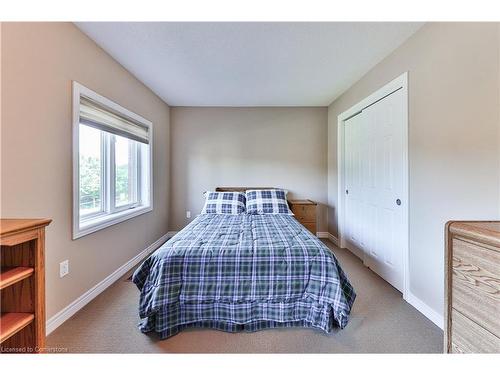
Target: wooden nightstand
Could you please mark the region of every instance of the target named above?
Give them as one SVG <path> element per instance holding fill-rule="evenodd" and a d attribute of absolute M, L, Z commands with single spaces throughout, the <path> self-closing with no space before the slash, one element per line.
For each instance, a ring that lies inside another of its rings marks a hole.
<path fill-rule="evenodd" d="M 315 235 L 317 230 L 317 216 L 316 211 L 317 203 L 310 200 L 289 200 L 288 203 L 291 210 L 294 214 L 296 219 L 305 227 Z"/>

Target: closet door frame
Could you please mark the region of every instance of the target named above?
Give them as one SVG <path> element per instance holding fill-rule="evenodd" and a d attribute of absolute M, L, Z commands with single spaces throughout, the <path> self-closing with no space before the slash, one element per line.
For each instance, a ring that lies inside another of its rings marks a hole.
<path fill-rule="evenodd" d="M 410 278 L 409 271 L 409 186 L 408 129 L 408 72 L 405 72 L 399 76 L 338 116 L 337 139 L 338 197 L 337 203 L 338 215 L 338 243 L 340 248 L 346 248 L 346 243 L 344 234 L 345 222 L 345 170 L 344 166 L 345 158 L 345 121 L 360 113 L 364 109 L 398 90 L 402 90 L 403 102 L 403 175 L 402 198 L 406 203 L 403 208 L 403 226 L 404 230 L 403 237 L 405 238 L 403 252 L 403 297 L 406 301 L 410 295 L 409 290 L 409 282 Z"/>

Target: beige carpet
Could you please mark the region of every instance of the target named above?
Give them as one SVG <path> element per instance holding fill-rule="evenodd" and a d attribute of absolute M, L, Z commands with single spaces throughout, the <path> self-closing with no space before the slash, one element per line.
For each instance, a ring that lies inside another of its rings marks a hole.
<path fill-rule="evenodd" d="M 205 329 L 190 329 L 166 340 L 157 340 L 154 334 L 148 335 L 142 334 L 137 327 L 138 290 L 133 283 L 124 281 L 129 275 L 114 284 L 66 322 L 47 338 L 47 347 L 66 348 L 68 352 L 139 353 L 365 353 L 402 353 L 421 352 L 425 353 L 442 352 L 443 333 L 439 328 L 403 300 L 401 294 L 369 269 L 365 268 L 359 259 L 346 250 L 340 250 L 326 240 L 326 243 L 335 253 L 357 292 L 357 296 L 348 326 L 343 330 L 337 330 L 328 335 L 319 330 L 292 328 L 266 330 L 253 333 L 229 333 Z"/>

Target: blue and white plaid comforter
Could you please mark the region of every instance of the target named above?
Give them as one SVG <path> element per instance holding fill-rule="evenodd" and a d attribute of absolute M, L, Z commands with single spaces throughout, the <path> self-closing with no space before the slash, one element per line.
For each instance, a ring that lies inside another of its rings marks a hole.
<path fill-rule="evenodd" d="M 167 338 L 188 327 L 208 327 L 232 332 L 243 331 L 253 331 L 266 328 L 298 326 L 319 328 L 327 332 L 334 326 L 345 327 L 356 295 L 335 257 L 327 247 L 289 215 L 227 215 L 205 214 L 199 216 L 185 228 L 162 246 L 137 269 L 132 278 L 141 292 L 139 312 L 141 319 L 140 327 L 143 332 L 156 331 L 163 338 Z"/>

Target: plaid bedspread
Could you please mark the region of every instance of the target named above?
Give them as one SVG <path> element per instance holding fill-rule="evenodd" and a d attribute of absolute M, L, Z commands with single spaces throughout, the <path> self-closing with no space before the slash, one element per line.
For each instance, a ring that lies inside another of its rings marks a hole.
<path fill-rule="evenodd" d="M 140 290 L 139 314 L 141 318 L 140 327 L 143 332 L 156 331 L 163 338 L 167 338 L 188 327 L 208 327 L 232 332 L 243 331 L 253 331 L 266 328 L 298 326 L 319 328 L 329 333 L 333 326 L 345 327 L 356 294 L 332 252 L 319 240 L 297 222 L 293 216 L 277 214 L 271 215 L 224 215 L 206 214 L 199 216 L 151 255 L 134 273 L 133 281 Z"/>

